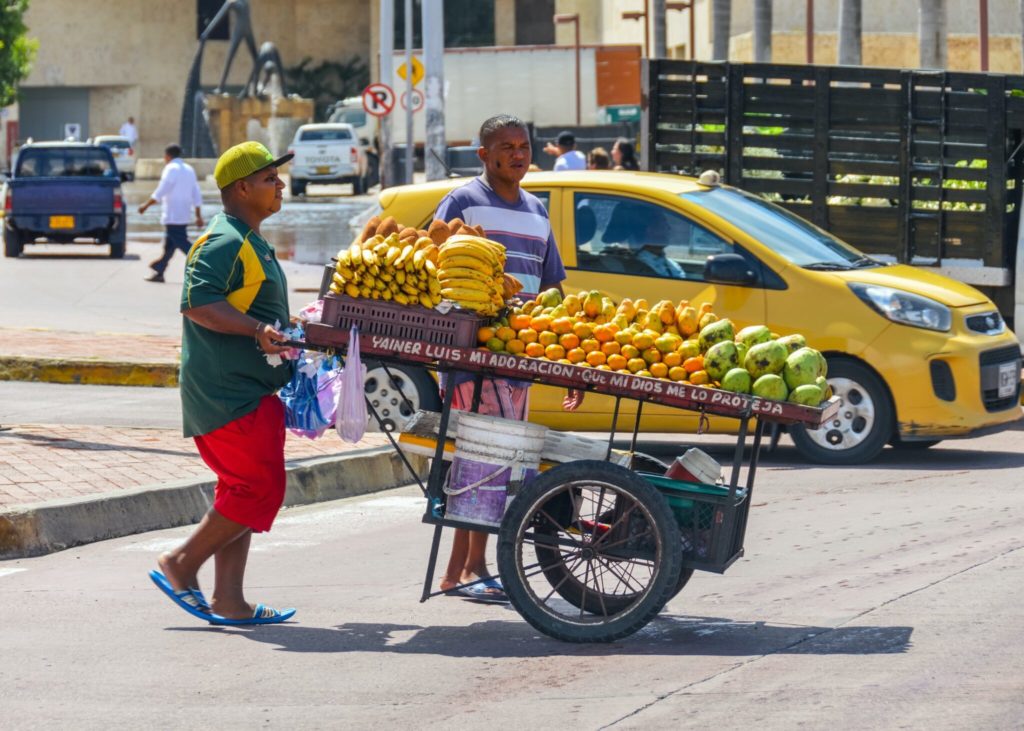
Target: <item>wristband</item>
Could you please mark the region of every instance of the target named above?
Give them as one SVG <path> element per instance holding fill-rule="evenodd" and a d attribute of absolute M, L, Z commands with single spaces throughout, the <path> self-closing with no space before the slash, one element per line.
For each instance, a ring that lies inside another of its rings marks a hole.
<path fill-rule="evenodd" d="M 259 339 L 260 332 L 265 323 L 262 322 L 258 322 L 254 334 L 254 338 L 258 345 Z"/>

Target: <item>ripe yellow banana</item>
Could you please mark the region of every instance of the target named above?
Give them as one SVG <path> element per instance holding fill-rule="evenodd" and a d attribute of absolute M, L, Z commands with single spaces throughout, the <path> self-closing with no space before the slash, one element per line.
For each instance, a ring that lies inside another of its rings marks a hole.
<path fill-rule="evenodd" d="M 400 285 L 405 283 L 406 279 L 406 273 L 400 270 L 395 272 L 394 277 L 396 282 Z"/>
<path fill-rule="evenodd" d="M 489 273 L 493 271 L 494 265 L 491 263 L 475 256 L 461 255 L 459 256 L 452 256 L 445 259 L 441 259 L 437 268 L 440 272 L 450 268 L 467 268 Z"/>
<path fill-rule="evenodd" d="M 474 280 L 488 284 L 492 284 L 494 279 L 489 273 L 482 272 L 477 270 L 460 267 L 443 269 L 438 275 L 438 279 L 442 282 L 454 280 Z"/>
<path fill-rule="evenodd" d="M 377 264 L 377 258 L 373 251 L 368 249 L 364 249 L 361 254 L 364 265 L 369 268 Z"/>
<path fill-rule="evenodd" d="M 442 288 L 441 293 L 444 297 L 448 298 L 460 303 L 467 302 L 490 303 L 490 295 L 483 291 L 462 287 L 456 288 Z"/>
<path fill-rule="evenodd" d="M 359 287 L 354 284 L 350 283 L 345 285 L 345 293 L 349 296 L 355 298 L 359 297 L 361 292 Z"/>
<path fill-rule="evenodd" d="M 404 247 L 401 253 L 395 261 L 394 266 L 399 268 L 404 267 L 405 263 L 414 253 L 414 248 L 411 244 Z"/>
<path fill-rule="evenodd" d="M 429 277 L 437 277 L 437 268 L 435 264 L 429 257 L 429 251 L 424 265 L 424 269 Z"/>
<path fill-rule="evenodd" d="M 410 301 L 409 296 L 403 293 L 399 292 L 394 295 L 394 301 L 404 305 L 409 305 Z"/>
<path fill-rule="evenodd" d="M 362 255 L 362 250 L 360 243 L 357 239 L 350 244 L 349 249 L 349 256 L 351 262 L 361 261 Z"/>
<path fill-rule="evenodd" d="M 420 293 L 418 297 L 420 304 L 424 307 L 429 309 L 433 307 L 433 303 L 431 298 L 429 294 L 425 293 Z"/>
<path fill-rule="evenodd" d="M 352 280 L 356 278 L 356 276 L 352 269 L 346 266 L 343 266 L 340 262 L 336 267 L 336 273 L 342 277 L 346 280 Z"/>
<path fill-rule="evenodd" d="M 390 267 L 398 258 L 402 252 L 402 248 L 398 246 L 389 246 L 384 258 L 385 263 Z"/>
<path fill-rule="evenodd" d="M 469 243 L 457 244 L 448 243 L 440 249 L 439 258 L 439 262 L 443 265 L 450 259 L 454 257 L 468 256 L 481 260 L 491 267 L 498 266 L 502 263 L 494 252 L 485 247 Z"/>

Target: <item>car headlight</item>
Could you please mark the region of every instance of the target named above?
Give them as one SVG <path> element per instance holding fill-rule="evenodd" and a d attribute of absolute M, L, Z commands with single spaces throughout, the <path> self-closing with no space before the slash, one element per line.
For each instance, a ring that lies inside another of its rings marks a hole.
<path fill-rule="evenodd" d="M 851 290 L 864 302 L 891 321 L 915 327 L 938 331 L 949 331 L 951 327 L 951 312 L 948 307 L 932 299 L 901 290 L 883 286 L 861 283 L 848 283 Z"/>

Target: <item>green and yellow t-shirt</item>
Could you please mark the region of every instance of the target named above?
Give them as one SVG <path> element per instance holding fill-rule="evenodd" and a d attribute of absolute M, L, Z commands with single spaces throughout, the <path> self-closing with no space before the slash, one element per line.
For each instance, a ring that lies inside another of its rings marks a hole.
<path fill-rule="evenodd" d="M 180 389 L 182 401 L 184 436 L 190 437 L 209 433 L 257 408 L 261 398 L 278 390 L 290 380 L 292 372 L 289 361 L 275 368 L 268 364 L 253 335 L 243 336 L 220 334 L 197 324 L 184 317 Z M 182 311 L 225 300 L 238 310 L 266 323 L 287 326 L 289 315 L 286 278 L 277 260 L 272 246 L 240 220 L 221 212 L 213 218 L 204 234 L 197 239 L 188 254 L 181 304 Z"/>

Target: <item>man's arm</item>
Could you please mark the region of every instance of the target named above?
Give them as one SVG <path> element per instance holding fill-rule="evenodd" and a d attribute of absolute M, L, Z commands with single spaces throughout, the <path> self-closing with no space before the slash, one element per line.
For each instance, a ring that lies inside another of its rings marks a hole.
<path fill-rule="evenodd" d="M 268 354 L 282 353 L 289 350 L 289 346 L 278 344 L 285 340 L 285 336 L 271 325 L 260 321 L 237 310 L 226 301 L 220 301 L 184 310 L 182 314 L 197 324 L 215 332 L 232 335 L 252 336 L 262 351 Z"/>
<path fill-rule="evenodd" d="M 160 181 L 156 189 L 151 195 L 149 199 L 139 207 L 138 212 L 142 214 L 151 206 L 159 201 L 165 195 L 168 184 L 168 180 L 170 176 L 169 167 L 165 166 L 162 172 Z"/>

